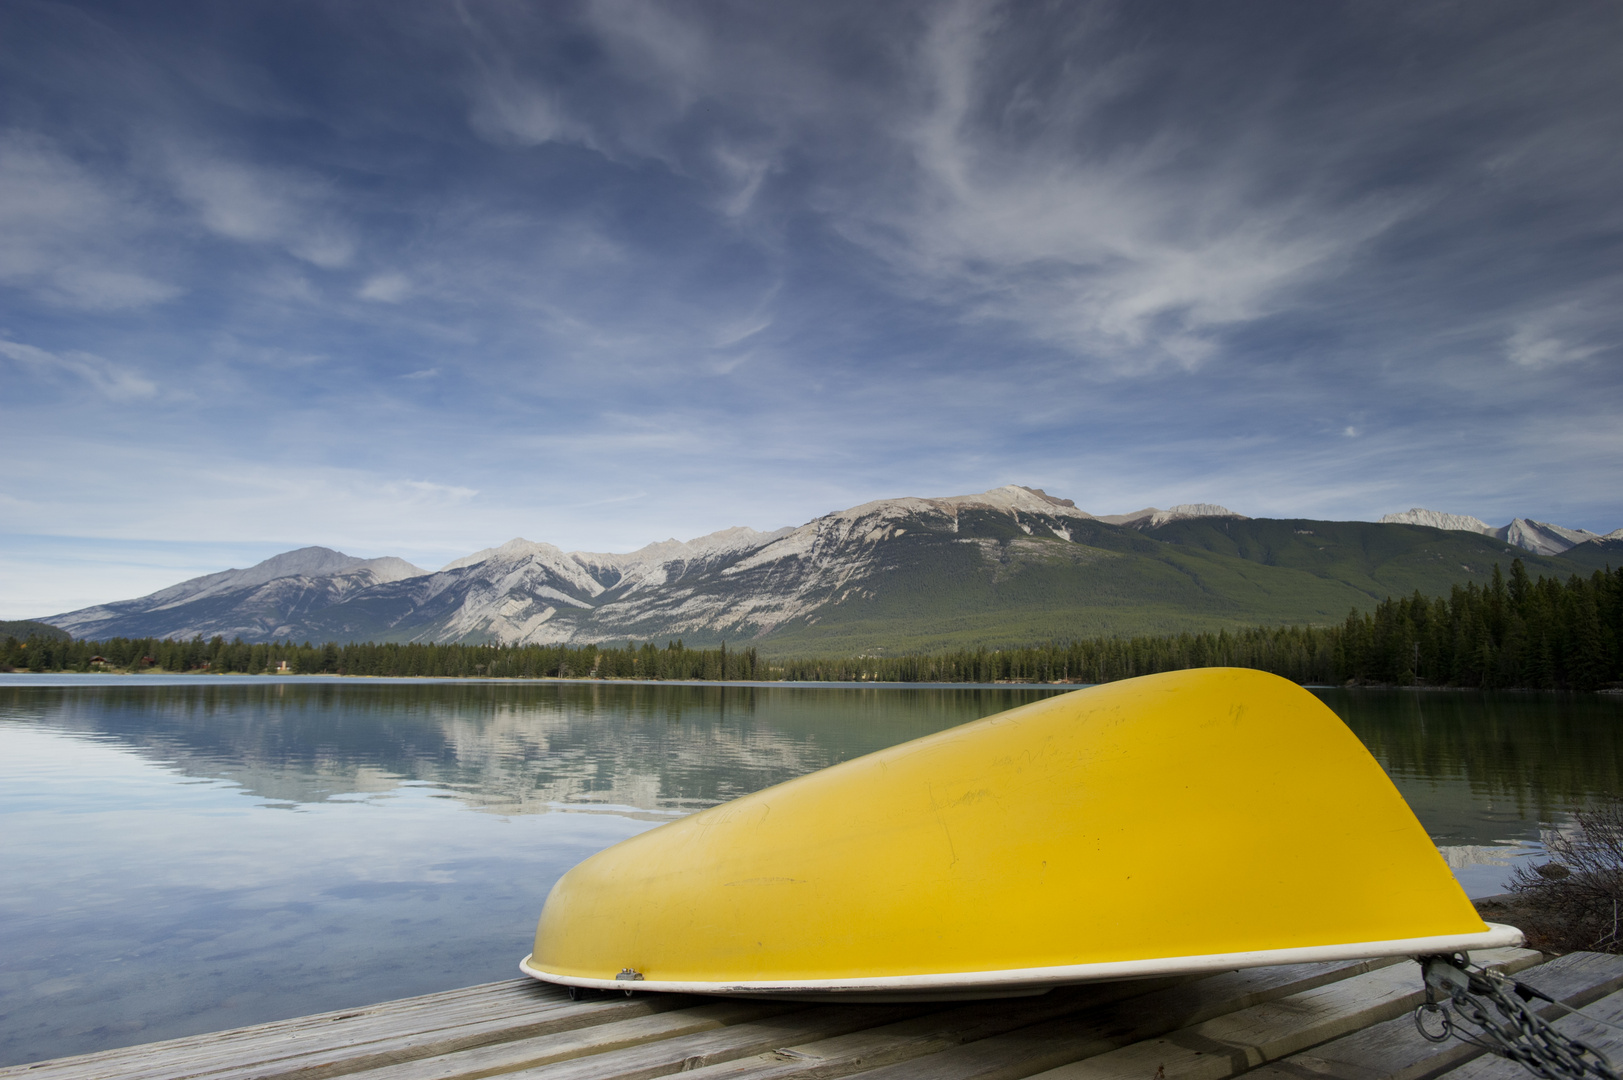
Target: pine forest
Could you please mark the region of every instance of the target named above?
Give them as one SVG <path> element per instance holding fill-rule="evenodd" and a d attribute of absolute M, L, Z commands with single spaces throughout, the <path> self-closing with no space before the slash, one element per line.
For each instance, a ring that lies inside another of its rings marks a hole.
<path fill-rule="evenodd" d="M 383 677 L 533 678 L 860 682 L 1025 682 L 1093 684 L 1172 670 L 1212 666 L 1235 666 L 1265 670 L 1300 683 L 1539 689 L 1590 691 L 1623 686 L 1623 569 L 1594 572 L 1590 577 L 1531 579 L 1518 558 L 1505 576 L 1496 565 L 1489 584 L 1455 586 L 1447 597 L 1388 598 L 1368 613 L 1351 612 L 1343 623 L 1329 626 L 1261 627 L 1168 636 L 1097 637 L 1003 649 L 966 649 L 923 654 L 763 660 L 752 647 L 688 648 L 681 641 L 569 645 L 308 643 L 145 639 L 65 640 L 55 635 L 6 636 L 0 647 L 0 669 L 40 672 L 134 671 L 323 674 Z"/>

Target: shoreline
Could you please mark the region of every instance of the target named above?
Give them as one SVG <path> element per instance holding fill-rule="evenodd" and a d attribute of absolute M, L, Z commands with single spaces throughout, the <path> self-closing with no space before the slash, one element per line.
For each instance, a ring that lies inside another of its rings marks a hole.
<path fill-rule="evenodd" d="M 349 681 L 383 683 L 443 683 L 727 687 L 750 688 L 798 687 L 914 689 L 918 688 L 1001 689 L 1024 687 L 1035 689 L 1083 689 L 1106 684 L 1068 680 L 1002 680 L 986 682 L 847 680 L 733 680 L 606 678 L 541 676 L 355 675 L 332 673 L 169 671 L 150 669 L 139 671 L 105 669 L 86 671 L 35 672 L 23 670 L 0 671 L 0 679 L 10 676 L 32 680 L 57 679 L 88 680 L 100 679 L 264 681 Z M 1299 683 L 1306 690 L 1437 692 L 1469 694 L 1492 693 L 1574 696 L 1592 695 L 1623 697 L 1623 688 L 1608 687 L 1590 691 L 1512 687 L 1493 688 L 1362 683 L 1345 685 L 1318 683 Z"/>
<path fill-rule="evenodd" d="M 999 689 L 1026 687 L 1034 689 L 1082 689 L 1101 684 L 1069 682 L 1002 681 L 992 682 L 780 680 L 682 680 L 605 678 L 485 676 L 350 675 L 327 673 L 302 674 L 225 672 L 168 672 L 147 670 L 143 672 L 96 671 L 86 672 L 0 672 L 0 679 L 10 676 L 39 680 L 56 679 L 93 680 L 165 680 L 188 681 L 218 680 L 221 684 L 232 681 L 263 680 L 267 682 L 327 682 L 348 681 L 382 683 L 511 684 L 721 687 L 754 688 L 795 687 L 906 689 L 930 688 Z"/>

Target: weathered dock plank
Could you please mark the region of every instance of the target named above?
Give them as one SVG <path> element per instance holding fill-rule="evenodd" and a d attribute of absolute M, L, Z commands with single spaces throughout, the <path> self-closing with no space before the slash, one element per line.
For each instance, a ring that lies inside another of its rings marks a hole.
<path fill-rule="evenodd" d="M 206 1035 L 188 1037 L 0 1070 L 0 1078 L 38 1080 L 225 1080 L 320 1080 L 389 1064 L 697 1005 L 706 999 L 675 996 L 645 995 L 630 999 L 572 1002 L 564 991 L 521 978 L 480 988 L 465 1001 L 452 994 L 432 995 L 438 1003 L 407 999 Z"/>
<path fill-rule="evenodd" d="M 360 1080 L 472 1080 L 658 1042 L 805 1009 L 805 1005 L 786 1002 L 728 1001 L 611 1022 L 422 1059 L 349 1074 Z"/>
<path fill-rule="evenodd" d="M 1181 980 L 1157 980 L 1153 982 L 1107 984 L 1058 990 L 1041 997 L 937 1006 L 919 1010 L 917 1015 L 844 1033 L 817 1031 L 813 1038 L 797 1043 L 786 1042 L 764 1052 L 693 1070 L 705 1078 L 775 1078 L 808 1076 L 825 1077 L 841 1076 L 975 1041 L 1042 1019 L 1100 1008 Z"/>
<path fill-rule="evenodd" d="M 796 1012 L 712 1032 L 674 1038 L 660 1043 L 602 1054 L 514 1074 L 521 1077 L 551 1080 L 644 1080 L 677 1072 L 689 1072 L 799 1043 L 822 1035 L 838 1035 L 870 1028 L 925 1011 L 929 1006 L 905 1005 L 811 1005 Z"/>
<path fill-rule="evenodd" d="M 727 999 L 643 994 L 571 1000 L 562 990 L 521 979 L 216 1033 L 1 1069 L 0 1080 L 345 1080 L 645 1080 L 686 1072 L 699 1080 L 991 1080 L 1220 1080 L 1244 1074 L 1255 1080 L 1508 1080 L 1521 1072 L 1462 1043 L 1432 1044 L 1416 1035 L 1408 1013 L 1424 996 L 1418 967 L 1407 959 L 1392 959 L 1258 968 L 1212 975 L 1067 987 L 1033 998 L 912 1004 Z M 1500 963 L 1552 997 L 1623 1023 L 1623 957 L 1579 953 L 1549 961 L 1529 950 L 1498 950 L 1472 959 Z M 1584 1017 L 1568 1016 L 1556 1022 L 1614 1054 L 1623 1053 L 1623 1032 Z"/>
<path fill-rule="evenodd" d="M 1035 1001 L 966 1005 L 936 1016 L 820 1042 L 789 1047 L 765 1058 L 705 1074 L 730 1080 L 776 1080 L 854 1075 L 874 1078 L 1025 1076 L 1237 1008 L 1392 964 L 1394 959 L 1260 968 L 1195 979 L 1166 980 L 1158 983 L 1115 983 L 1056 992 Z"/>
<path fill-rule="evenodd" d="M 1117 1080 L 1123 1078 L 1163 1077 L 1167 1080 L 1221 1080 L 1325 1041 L 1392 1018 L 1413 1008 L 1425 997 L 1417 966 L 1402 962 L 1224 1014 L 1206 1021 L 1179 1028 L 1165 1036 L 1137 1041 L 1127 1046 L 1036 1075 L 1045 1080 Z M 1522 950 L 1503 950 L 1493 958 L 1498 962 L 1517 959 Z"/>

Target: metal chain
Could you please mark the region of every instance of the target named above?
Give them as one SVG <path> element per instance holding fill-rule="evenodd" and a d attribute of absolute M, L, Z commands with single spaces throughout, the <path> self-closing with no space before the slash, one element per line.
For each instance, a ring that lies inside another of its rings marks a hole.
<path fill-rule="evenodd" d="M 1553 1002 L 1547 995 L 1494 971 L 1471 969 L 1465 956 L 1420 956 L 1428 1000 L 1417 1008 L 1413 1018 L 1422 1037 L 1440 1043 L 1452 1036 L 1516 1062 L 1546 1080 L 1623 1080 L 1603 1052 L 1554 1028 L 1527 1004 L 1533 997 Z M 1477 1027 L 1477 1031 L 1462 1030 L 1458 1022 L 1448 1014 L 1450 1003 L 1462 1019 Z M 1435 1034 L 1426 1027 L 1427 1018 L 1437 1019 L 1439 1028 Z"/>

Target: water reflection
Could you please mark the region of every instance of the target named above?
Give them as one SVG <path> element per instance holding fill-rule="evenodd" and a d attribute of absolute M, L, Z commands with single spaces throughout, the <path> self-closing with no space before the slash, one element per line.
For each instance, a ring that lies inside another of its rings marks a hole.
<path fill-rule="evenodd" d="M 231 780 L 251 795 L 293 807 L 344 794 L 388 791 L 408 780 L 433 784 L 479 810 L 508 814 L 544 812 L 588 804 L 682 811 L 707 806 L 831 764 L 1052 694 L 1064 687 L 848 687 L 344 681 L 85 679 L 70 687 L 19 684 L 20 676 L 0 677 L 0 717 L 107 737 L 188 777 Z M 1492 843 L 1505 837 L 1499 823 L 1551 821 L 1602 793 L 1623 791 L 1623 700 L 1600 695 L 1502 694 L 1323 689 L 1315 691 L 1365 742 L 1436 837 L 1458 844 Z"/>
<path fill-rule="evenodd" d="M 1342 716 L 1386 769 L 1469 894 L 1478 897 L 1503 892 L 1518 862 L 1541 859 L 1550 834 L 1571 828 L 1571 811 L 1623 789 L 1623 702 L 1616 696 L 1512 692 L 1500 693 L 1336 689 L 1319 691 L 1321 698 Z"/>
<path fill-rule="evenodd" d="M 384 792 L 407 780 L 431 783 L 481 810 L 513 815 L 603 804 L 682 812 L 708 806 L 823 767 L 1058 692 L 1048 688 L 829 688 L 615 684 L 243 682 L 235 683 L 85 686 L 66 694 L 60 689 L 0 685 L 0 715 L 110 737 L 188 776 L 231 780 L 253 795 L 288 806 L 319 802 L 341 793 Z"/>
<path fill-rule="evenodd" d="M 1614 695 L 1581 695 L 1336 689 L 1319 692 L 1321 699 L 1338 712 L 1382 764 L 1435 839 L 1456 845 L 1492 843 L 1513 834 L 1537 840 L 1537 822 L 1553 822 L 1600 796 L 1623 791 L 1623 701 Z"/>
<path fill-rule="evenodd" d="M 1029 701 L 1053 691 L 1006 688 L 927 690 L 232 679 L 0 678 L 0 1065 L 224 1028 L 511 977 L 528 944 L 544 896 L 559 875 L 588 854 L 669 818 L 860 754 Z"/>
<path fill-rule="evenodd" d="M 1056 688 L 698 686 L 304 679 L 0 676 L 0 1065 L 337 1008 L 508 977 L 525 948 L 543 897 L 559 874 L 588 854 L 656 823 L 834 763 L 1059 692 Z M 1564 828 L 1570 809 L 1623 788 L 1623 702 L 1615 698 L 1326 690 L 1320 693 L 1375 753 L 1474 896 L 1502 889 L 1507 860 L 1536 851 L 1546 830 Z"/>

